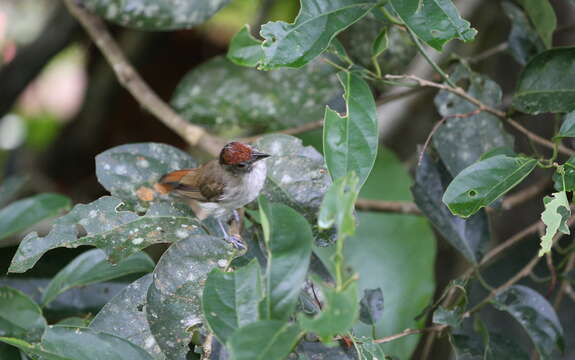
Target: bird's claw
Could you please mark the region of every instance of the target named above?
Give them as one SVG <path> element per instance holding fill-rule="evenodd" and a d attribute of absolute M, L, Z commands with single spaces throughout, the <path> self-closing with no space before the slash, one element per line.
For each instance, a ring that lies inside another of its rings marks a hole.
<path fill-rule="evenodd" d="M 230 235 L 226 237 L 226 239 L 227 241 L 232 244 L 233 247 L 239 250 L 245 250 L 246 248 L 246 246 L 239 235 Z"/>

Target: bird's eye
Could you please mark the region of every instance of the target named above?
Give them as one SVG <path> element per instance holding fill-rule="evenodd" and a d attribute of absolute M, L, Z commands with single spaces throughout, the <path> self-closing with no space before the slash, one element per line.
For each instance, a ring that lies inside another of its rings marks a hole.
<path fill-rule="evenodd" d="M 244 168 L 248 165 L 245 163 L 238 163 L 237 166 L 239 168 Z"/>

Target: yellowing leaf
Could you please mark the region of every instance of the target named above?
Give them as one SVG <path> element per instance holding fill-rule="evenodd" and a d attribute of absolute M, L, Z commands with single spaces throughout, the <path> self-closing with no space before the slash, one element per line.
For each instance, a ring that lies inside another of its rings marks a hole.
<path fill-rule="evenodd" d="M 539 252 L 539 257 L 547 253 L 551 250 L 554 235 L 559 231 L 565 234 L 571 234 L 566 224 L 566 221 L 570 215 L 570 209 L 565 190 L 560 192 L 553 193 L 551 197 L 545 197 L 544 199 L 545 209 L 541 215 L 542 220 L 546 226 L 546 230 L 545 234 L 541 239 L 541 248 Z"/>

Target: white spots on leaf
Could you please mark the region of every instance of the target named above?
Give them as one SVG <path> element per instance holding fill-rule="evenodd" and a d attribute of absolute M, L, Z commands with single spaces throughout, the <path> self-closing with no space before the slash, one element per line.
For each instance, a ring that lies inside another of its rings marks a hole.
<path fill-rule="evenodd" d="M 128 173 L 127 169 L 125 165 L 117 165 L 115 168 L 115 173 L 118 175 L 126 175 Z"/>
<path fill-rule="evenodd" d="M 225 268 L 227 266 L 228 262 L 226 259 L 219 259 L 217 262 L 218 266 L 222 268 Z"/>
<path fill-rule="evenodd" d="M 153 336 L 150 336 L 146 338 L 144 343 L 144 347 L 149 349 L 150 348 L 154 347 L 156 343 L 155 344 L 155 340 Z"/>
<path fill-rule="evenodd" d="M 141 244 L 144 240 L 143 238 L 139 237 L 137 238 L 136 238 L 132 240 L 132 244 L 137 245 Z"/>
<path fill-rule="evenodd" d="M 96 210 L 91 210 L 89 213 L 89 217 L 94 218 L 98 215 L 98 211 Z"/>
<path fill-rule="evenodd" d="M 183 239 L 189 236 L 189 235 L 188 231 L 182 229 L 178 229 L 175 233 L 175 234 L 178 238 Z"/>
<path fill-rule="evenodd" d="M 141 158 L 136 161 L 137 166 L 138 166 L 142 168 L 148 168 L 149 166 L 149 161 L 144 158 Z"/>

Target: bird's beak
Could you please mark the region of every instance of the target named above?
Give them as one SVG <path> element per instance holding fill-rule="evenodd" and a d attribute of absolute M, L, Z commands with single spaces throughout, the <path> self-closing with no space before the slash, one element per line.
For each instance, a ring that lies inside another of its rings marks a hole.
<path fill-rule="evenodd" d="M 253 162 L 270 157 L 271 155 L 257 151 L 252 151 L 252 156 Z"/>

